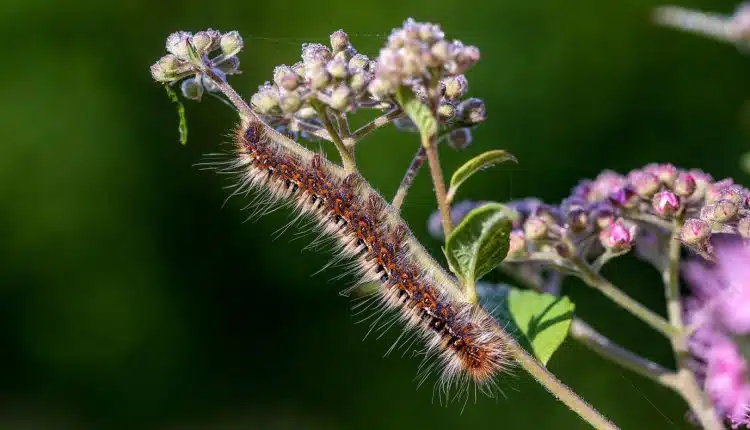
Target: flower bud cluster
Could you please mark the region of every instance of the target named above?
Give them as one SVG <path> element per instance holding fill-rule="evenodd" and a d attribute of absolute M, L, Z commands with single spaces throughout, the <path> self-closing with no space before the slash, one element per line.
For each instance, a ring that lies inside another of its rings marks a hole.
<path fill-rule="evenodd" d="M 652 261 L 664 258 L 663 240 L 668 239 L 674 222 L 681 223 L 680 240 L 687 246 L 704 256 L 710 255 L 710 238 L 712 233 L 732 233 L 750 240 L 750 191 L 728 180 L 714 181 L 711 176 L 698 170 L 683 170 L 668 164 L 651 164 L 623 175 L 611 171 L 604 171 L 594 179 L 581 181 L 559 205 L 549 205 L 535 199 L 516 201 L 505 204 L 519 215 L 514 220 L 508 262 L 522 261 L 542 252 L 554 250 L 559 257 L 566 258 L 574 253 L 583 258 L 598 258 L 602 264 L 609 258 L 623 254 L 637 245 L 640 257 Z M 463 216 L 477 205 L 466 202 L 460 204 Z"/>
<path fill-rule="evenodd" d="M 521 262 L 531 257 L 543 255 L 545 259 L 551 256 L 567 259 L 575 252 L 582 256 L 593 254 L 600 255 L 604 252 L 613 255 L 619 255 L 630 250 L 639 233 L 636 224 L 627 220 L 617 217 L 615 209 L 605 203 L 587 204 L 569 198 L 558 206 L 547 204 L 537 199 L 530 198 L 506 203 L 506 207 L 514 213 L 507 262 Z M 463 201 L 454 206 L 452 210 L 452 221 L 457 224 L 472 210 L 487 202 L 480 202 Z M 430 218 L 429 224 L 430 232 L 436 237 L 442 237 L 439 212 L 435 212 Z M 591 243 L 579 249 L 572 249 L 577 243 Z"/>
<path fill-rule="evenodd" d="M 393 30 L 385 47 L 381 49 L 374 72 L 374 78 L 368 87 L 372 97 L 378 100 L 389 100 L 401 85 L 412 89 L 423 102 L 429 106 L 433 103 L 426 87 L 437 78 L 438 82 L 439 99 L 436 108 L 438 121 L 452 130 L 447 136 L 447 142 L 453 149 L 465 149 L 471 142 L 471 133 L 469 128 L 486 121 L 486 107 L 482 100 L 475 98 L 464 99 L 468 92 L 468 81 L 464 74 L 479 60 L 480 54 L 477 47 L 464 45 L 461 41 L 447 41 L 441 28 L 435 24 L 417 22 L 409 18 L 401 27 Z M 401 128 L 408 129 L 414 128 L 410 120 L 400 121 Z"/>
<path fill-rule="evenodd" d="M 750 191 L 741 186 L 734 184 L 731 179 L 716 181 L 709 175 L 699 170 L 683 170 L 669 164 L 650 164 L 641 169 L 634 170 L 624 176 L 610 171 L 604 172 L 592 181 L 582 181 L 573 191 L 573 196 L 588 202 L 608 202 L 621 216 L 645 222 L 660 220 L 669 221 L 678 217 L 684 220 L 680 236 L 683 243 L 701 253 L 708 253 L 710 249 L 708 239 L 712 233 L 725 233 L 740 234 L 750 239 L 750 219 Z"/>
<path fill-rule="evenodd" d="M 394 94 L 401 85 L 409 86 L 436 78 L 441 79 L 463 75 L 467 71 L 479 60 L 480 54 L 476 46 L 466 46 L 459 41 L 448 42 L 439 25 L 428 23 L 420 23 L 409 18 L 402 27 L 393 30 L 385 47 L 381 49 L 375 72 L 375 78 L 369 87 L 373 95 L 379 98 L 384 98 Z M 454 83 L 448 93 L 462 92 L 460 83 Z"/>
<path fill-rule="evenodd" d="M 280 65 L 274 69 L 272 81 L 260 87 L 258 92 L 253 97 L 253 107 L 260 113 L 268 116 L 297 115 L 305 121 L 314 117 L 310 103 L 310 99 L 318 99 L 334 110 L 345 112 L 355 109 L 355 101 L 369 101 L 365 91 L 372 77 L 373 62 L 366 56 L 358 53 L 351 44 L 348 35 L 341 29 L 330 35 L 330 46 L 317 43 L 302 43 L 301 61 L 291 65 Z"/>
<path fill-rule="evenodd" d="M 320 106 L 335 114 L 342 115 L 364 109 L 391 111 L 397 107 L 394 97 L 396 90 L 403 85 L 409 87 L 427 106 L 434 106 L 446 140 L 455 149 L 463 149 L 470 145 L 472 138 L 469 128 L 484 122 L 487 116 L 484 102 L 476 98 L 467 98 L 468 81 L 464 74 L 479 57 L 477 48 L 464 45 L 459 41 L 447 42 L 439 25 L 418 23 L 410 19 L 401 28 L 394 30 L 378 58 L 373 60 L 356 50 L 345 31 L 339 30 L 330 35 L 330 44 L 302 43 L 301 61 L 291 65 L 279 65 L 274 70 L 272 80 L 260 86 L 251 99 L 251 105 L 270 125 L 294 135 L 299 132 L 311 140 L 315 132 L 323 129 L 320 114 Z M 396 127 L 407 130 L 417 130 L 412 122 L 404 115 L 394 121 Z M 434 102 L 430 101 L 428 86 L 437 78 L 437 86 L 433 88 Z"/>
<path fill-rule="evenodd" d="M 195 100 L 201 100 L 204 91 L 214 92 L 218 90 L 213 80 L 206 76 L 206 70 L 225 82 L 227 75 L 240 74 L 238 54 L 243 47 L 243 40 L 237 31 L 231 31 L 223 34 L 213 29 L 208 29 L 194 34 L 183 31 L 173 33 L 167 38 L 166 47 L 168 53 L 151 66 L 150 70 L 153 79 L 159 83 L 171 84 L 181 81 L 181 90 L 184 97 Z"/>

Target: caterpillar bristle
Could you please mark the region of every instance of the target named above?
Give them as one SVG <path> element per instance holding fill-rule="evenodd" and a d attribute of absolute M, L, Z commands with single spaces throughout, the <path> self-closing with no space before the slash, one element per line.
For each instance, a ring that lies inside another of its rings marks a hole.
<path fill-rule="evenodd" d="M 406 326 L 384 355 L 404 347 L 404 356 L 419 337 L 425 341 L 424 356 L 417 378 L 418 385 L 422 385 L 432 373 L 438 372 L 440 377 L 435 389 L 441 399 L 456 400 L 455 396 L 468 397 L 470 381 L 482 392 L 492 396 L 498 387 L 493 378 L 510 365 L 497 321 L 480 307 L 467 302 L 453 280 L 432 260 L 383 198 L 357 173 L 347 174 L 324 159 L 322 155 L 305 150 L 274 131 L 260 121 L 250 120 L 236 130 L 233 163 L 220 162 L 212 165 L 222 173 L 234 172 L 241 175 L 230 196 L 243 195 L 254 189 L 258 191 L 248 208 L 252 210 L 250 218 L 261 216 L 283 207 L 292 206 L 298 211 L 274 236 L 280 235 L 305 215 L 312 219 L 320 234 L 304 248 L 318 247 L 331 238 L 337 243 L 335 256 L 327 267 L 347 261 L 343 276 L 354 272 L 361 283 L 374 282 L 380 286 L 371 293 L 353 299 L 355 317 L 366 316 L 360 323 L 369 321 L 368 335 L 381 336 L 400 321 Z M 460 387 L 452 397 L 449 391 L 454 385 Z M 354 292 L 354 288 L 343 291 L 344 295 Z"/>

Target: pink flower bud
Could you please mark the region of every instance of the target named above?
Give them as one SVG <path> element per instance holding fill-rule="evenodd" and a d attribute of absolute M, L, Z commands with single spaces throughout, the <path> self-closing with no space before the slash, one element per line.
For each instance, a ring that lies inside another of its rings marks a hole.
<path fill-rule="evenodd" d="M 659 179 L 656 175 L 646 172 L 639 172 L 637 171 L 631 174 L 629 179 L 635 193 L 644 198 L 651 198 L 659 189 L 661 184 Z"/>
<path fill-rule="evenodd" d="M 674 183 L 673 188 L 675 194 L 681 197 L 688 197 L 692 195 L 696 190 L 696 182 L 692 175 L 685 173 L 680 173 Z"/>
<path fill-rule="evenodd" d="M 599 229 L 604 229 L 611 225 L 615 220 L 615 214 L 614 209 L 610 206 L 606 204 L 600 204 L 593 210 L 592 217 L 596 224 Z"/>
<path fill-rule="evenodd" d="M 618 220 L 601 231 L 599 237 L 601 243 L 606 249 L 614 251 L 624 251 L 631 248 L 635 232 L 634 227 L 627 228 L 622 221 Z"/>
<path fill-rule="evenodd" d="M 652 164 L 645 167 L 646 171 L 651 173 L 658 177 L 661 182 L 666 185 L 671 187 L 676 179 L 679 173 L 676 167 L 670 164 Z"/>
<path fill-rule="evenodd" d="M 696 245 L 702 242 L 708 238 L 711 232 L 710 226 L 706 221 L 699 219 L 693 218 L 685 221 L 680 232 L 680 240 L 687 245 Z"/>
<path fill-rule="evenodd" d="M 609 200 L 613 205 L 626 208 L 630 208 L 634 206 L 638 201 L 638 196 L 635 192 L 631 187 L 625 186 L 614 192 L 609 196 Z"/>
<path fill-rule="evenodd" d="M 663 217 L 669 217 L 679 212 L 681 208 L 679 197 L 670 191 L 663 191 L 654 195 L 652 202 L 652 207 L 655 213 Z"/>
<path fill-rule="evenodd" d="M 715 204 L 712 216 L 712 220 L 721 223 L 726 222 L 730 220 L 736 216 L 738 212 L 738 206 L 733 202 L 729 200 L 720 200 Z"/>
<path fill-rule="evenodd" d="M 705 192 L 705 200 L 707 204 L 712 204 L 716 202 L 722 198 L 722 191 L 726 188 L 733 184 L 733 180 L 729 178 L 708 185 Z"/>

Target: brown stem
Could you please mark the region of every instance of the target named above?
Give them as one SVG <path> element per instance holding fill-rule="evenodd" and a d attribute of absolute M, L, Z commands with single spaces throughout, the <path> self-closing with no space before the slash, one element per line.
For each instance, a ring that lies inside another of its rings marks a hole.
<path fill-rule="evenodd" d="M 394 120 L 404 116 L 405 115 L 400 108 L 396 108 L 376 118 L 358 129 L 342 140 L 347 147 L 351 147 L 353 146 L 362 139 L 374 131 L 384 126 L 389 124 Z"/>
<path fill-rule="evenodd" d="M 572 337 L 588 347 L 599 355 L 616 363 L 623 367 L 668 387 L 675 388 L 677 375 L 669 370 L 614 343 L 583 321 L 577 318 L 574 318 L 570 329 L 570 333 Z"/>
<path fill-rule="evenodd" d="M 617 429 L 618 427 L 595 409 L 547 370 L 544 366 L 521 347 L 511 335 L 504 331 L 500 333 L 503 336 L 508 352 L 531 376 L 554 396 L 576 413 L 593 427 L 597 429 Z"/>
<path fill-rule="evenodd" d="M 662 317 L 646 307 L 626 294 L 593 269 L 588 263 L 578 256 L 572 256 L 571 260 L 579 271 L 579 277 L 588 285 L 599 291 L 618 305 L 651 326 L 662 334 L 669 339 L 678 334 L 678 330 Z"/>
<path fill-rule="evenodd" d="M 400 211 L 406 196 L 415 178 L 419 172 L 426 158 L 426 151 L 424 147 L 420 145 L 409 166 L 393 199 L 392 206 L 396 211 Z"/>
<path fill-rule="evenodd" d="M 444 237 L 448 237 L 453 228 L 450 213 L 450 209 L 446 197 L 446 188 L 441 167 L 440 165 L 435 136 L 425 136 L 423 139 L 423 146 L 425 150 L 435 191 L 437 202 L 442 218 L 442 222 Z"/>

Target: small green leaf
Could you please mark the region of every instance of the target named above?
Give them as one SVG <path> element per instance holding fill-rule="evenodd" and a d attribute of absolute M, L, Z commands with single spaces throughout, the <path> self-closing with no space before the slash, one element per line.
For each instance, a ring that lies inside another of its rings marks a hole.
<path fill-rule="evenodd" d="M 183 104 L 173 89 L 167 85 L 165 85 L 165 88 L 169 97 L 177 106 L 177 110 L 179 118 L 179 123 L 178 127 L 179 133 L 179 140 L 182 145 L 186 145 L 187 141 L 187 135 L 188 133 L 186 117 L 185 108 Z"/>
<path fill-rule="evenodd" d="M 402 86 L 397 91 L 395 97 L 398 103 L 417 127 L 423 136 L 432 136 L 437 134 L 438 126 L 437 121 L 430 110 L 429 107 L 422 103 L 410 88 Z"/>
<path fill-rule="evenodd" d="M 564 342 L 572 322 L 575 305 L 566 297 L 558 297 L 529 290 L 511 289 L 508 294 L 507 301 L 508 308 L 516 324 L 526 337 L 531 345 L 534 354 L 545 366 L 556 349 Z"/>
<path fill-rule="evenodd" d="M 445 251 L 447 259 L 452 271 L 464 281 L 472 284 L 501 263 L 507 254 L 509 243 L 509 237 L 512 226 L 511 220 L 508 216 L 508 209 L 498 203 L 490 203 L 472 210 L 452 232 L 447 238 Z"/>
<path fill-rule="evenodd" d="M 447 195 L 450 202 L 460 186 L 470 177 L 476 173 L 491 166 L 508 161 L 512 161 L 517 163 L 517 159 L 513 155 L 506 151 L 502 150 L 492 150 L 479 155 L 471 159 L 465 163 L 455 171 L 451 178 L 449 189 Z"/>

